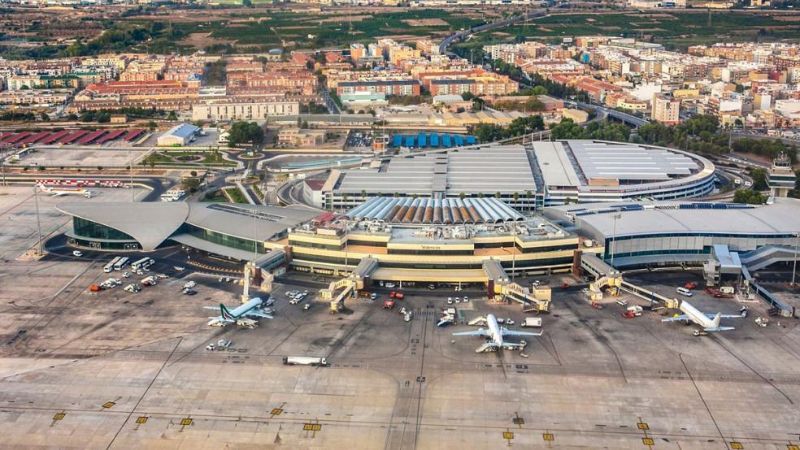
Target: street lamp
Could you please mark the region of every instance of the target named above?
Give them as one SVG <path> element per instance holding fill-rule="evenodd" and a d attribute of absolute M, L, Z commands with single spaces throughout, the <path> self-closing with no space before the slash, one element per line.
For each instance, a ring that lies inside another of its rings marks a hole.
<path fill-rule="evenodd" d="M 37 246 L 37 256 L 41 256 L 43 253 L 43 247 L 41 227 L 38 197 L 38 186 L 35 182 L 33 187 L 34 193 L 35 210 L 36 214 L 37 226 L 38 241 Z"/>
<path fill-rule="evenodd" d="M 800 239 L 800 233 L 794 233 L 795 240 L 793 260 L 793 268 L 791 286 L 794 287 L 797 285 L 795 283 L 796 279 L 797 263 L 798 259 L 797 254 L 798 250 L 798 246 Z"/>

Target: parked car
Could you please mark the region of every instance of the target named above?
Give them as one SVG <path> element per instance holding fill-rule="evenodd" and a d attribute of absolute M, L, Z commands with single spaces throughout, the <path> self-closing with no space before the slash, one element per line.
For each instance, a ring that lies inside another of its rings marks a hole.
<path fill-rule="evenodd" d="M 72 252 L 73 256 L 78 257 L 82 257 L 83 255 L 83 253 L 77 250 L 76 250 Z"/>

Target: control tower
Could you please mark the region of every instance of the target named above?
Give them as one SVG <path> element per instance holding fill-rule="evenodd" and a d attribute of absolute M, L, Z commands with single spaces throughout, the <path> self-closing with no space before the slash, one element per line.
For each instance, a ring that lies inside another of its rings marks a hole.
<path fill-rule="evenodd" d="M 782 152 L 774 159 L 771 167 L 768 172 L 768 183 L 771 190 L 771 195 L 773 198 L 782 197 L 787 197 L 789 191 L 795 188 L 795 181 L 796 177 L 792 167 L 790 158 L 786 154 Z"/>

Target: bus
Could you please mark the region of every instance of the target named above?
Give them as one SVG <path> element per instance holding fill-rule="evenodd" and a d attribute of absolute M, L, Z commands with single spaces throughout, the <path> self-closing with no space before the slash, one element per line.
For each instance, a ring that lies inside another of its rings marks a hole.
<path fill-rule="evenodd" d="M 126 257 L 121 257 L 114 265 L 114 270 L 118 271 L 123 269 L 128 263 L 130 258 Z"/>
<path fill-rule="evenodd" d="M 138 260 L 131 264 L 131 269 L 134 270 L 146 269 L 150 267 L 151 265 L 155 263 L 155 262 L 152 258 L 146 257 L 139 260 Z"/>
<path fill-rule="evenodd" d="M 115 264 L 122 258 L 120 257 L 115 257 L 108 263 L 104 266 L 103 270 L 105 273 L 109 273 L 113 271 L 114 269 Z"/>

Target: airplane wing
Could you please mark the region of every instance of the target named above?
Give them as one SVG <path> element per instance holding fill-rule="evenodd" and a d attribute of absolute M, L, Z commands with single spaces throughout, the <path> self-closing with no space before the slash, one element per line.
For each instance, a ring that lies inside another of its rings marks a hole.
<path fill-rule="evenodd" d="M 244 316 L 249 317 L 264 318 L 271 319 L 274 317 L 270 315 L 260 311 L 251 311 L 244 314 L 246 315 Z"/>
<path fill-rule="evenodd" d="M 541 336 L 543 332 L 527 332 L 510 330 L 502 326 L 501 331 L 501 332 L 503 336 Z"/>
<path fill-rule="evenodd" d="M 735 318 L 741 318 L 746 317 L 741 314 L 720 314 L 720 318 L 730 319 Z M 712 320 L 716 318 L 716 314 L 708 313 L 706 313 L 706 315 L 709 319 L 713 319 Z"/>
<path fill-rule="evenodd" d="M 705 328 L 704 331 L 711 332 L 728 331 L 736 329 L 733 327 L 717 327 L 715 328 Z"/>
<path fill-rule="evenodd" d="M 672 317 L 668 318 L 664 318 L 663 317 L 662 322 L 669 322 L 684 321 L 689 320 L 688 316 L 684 314 L 681 315 L 679 315 Z"/>
<path fill-rule="evenodd" d="M 474 331 L 452 333 L 453 336 L 479 336 L 488 337 L 489 335 L 488 331 L 482 328 L 479 329 Z"/>

